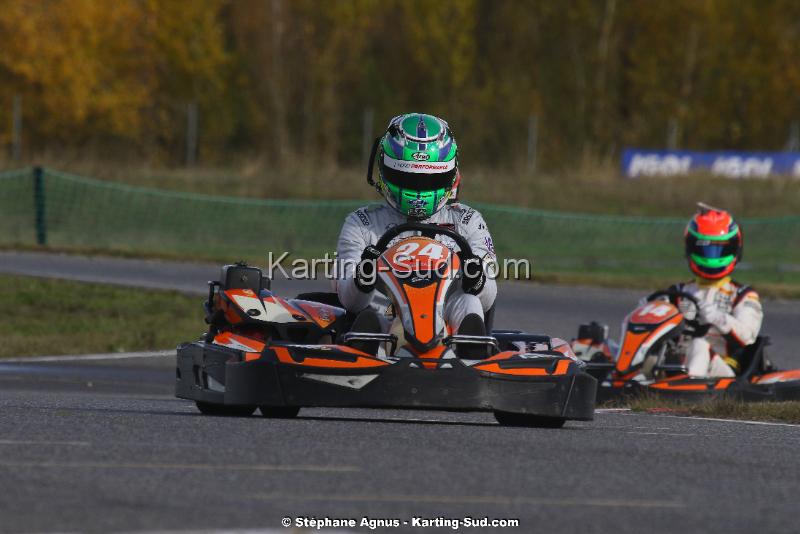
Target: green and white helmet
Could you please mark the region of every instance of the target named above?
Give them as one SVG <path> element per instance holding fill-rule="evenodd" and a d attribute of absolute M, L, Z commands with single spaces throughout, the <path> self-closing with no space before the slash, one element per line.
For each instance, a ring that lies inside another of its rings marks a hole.
<path fill-rule="evenodd" d="M 374 183 L 371 178 L 371 165 L 368 179 L 385 198 L 389 205 L 409 218 L 422 219 L 430 217 L 444 207 L 453 192 L 458 172 L 457 165 L 457 144 L 446 122 L 432 115 L 417 113 L 396 116 L 390 121 L 386 133 L 376 140 L 373 156 L 378 155 L 379 178 Z"/>

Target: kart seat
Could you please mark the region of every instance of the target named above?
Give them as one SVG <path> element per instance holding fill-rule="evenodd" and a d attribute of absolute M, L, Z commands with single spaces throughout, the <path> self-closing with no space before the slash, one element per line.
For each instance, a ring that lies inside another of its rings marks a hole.
<path fill-rule="evenodd" d="M 249 266 L 242 262 L 236 264 L 223 266 L 221 270 L 219 281 L 220 288 L 223 290 L 234 289 L 249 289 L 259 295 L 261 289 L 270 289 L 270 280 L 264 276 L 262 272 L 259 268 Z"/>

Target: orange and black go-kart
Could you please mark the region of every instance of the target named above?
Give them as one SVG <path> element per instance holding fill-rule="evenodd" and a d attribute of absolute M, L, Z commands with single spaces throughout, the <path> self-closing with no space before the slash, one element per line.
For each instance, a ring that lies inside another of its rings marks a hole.
<path fill-rule="evenodd" d="M 358 407 L 492 411 L 499 423 L 515 426 L 561 427 L 566 420 L 592 420 L 598 382 L 585 371 L 586 364 L 574 356 L 567 341 L 509 330 L 494 330 L 487 336 L 454 335 L 444 320 L 444 304 L 462 275 L 463 258 L 473 257 L 467 241 L 448 228 L 418 223 L 408 223 L 391 228 L 376 245 L 383 252 L 378 260 L 378 289 L 392 300 L 392 316 L 385 316 L 386 328 L 359 331 L 359 316 L 354 319 L 338 303 L 335 293 L 310 293 L 287 299 L 274 295 L 259 269 L 241 264 L 224 266 L 219 282 L 211 282 L 205 307 L 208 330 L 200 340 L 179 345 L 177 352 L 176 396 L 195 401 L 202 414 L 249 416 L 258 408 L 265 417 L 295 417 L 302 407 Z M 477 360 L 456 357 L 460 343 L 486 348 Z M 456 253 L 435 238 L 443 235 L 458 247 Z M 376 353 L 368 352 L 364 346 L 375 346 Z M 398 238 L 411 232 L 415 236 Z"/>
<path fill-rule="evenodd" d="M 685 364 L 685 350 L 687 338 L 705 335 L 710 327 L 686 316 L 697 316 L 698 300 L 691 294 L 674 289 L 654 292 L 624 319 L 622 326 L 622 338 L 618 345 L 607 338 L 608 328 L 595 322 L 580 326 L 578 336 L 571 344 L 576 355 L 587 362 L 587 371 L 599 380 L 598 402 L 633 395 L 646 394 L 691 402 L 724 397 L 752 401 L 776 401 L 800 399 L 800 370 L 780 371 L 774 368 L 765 355 L 765 348 L 769 343 L 768 337 L 761 336 L 751 345 L 741 347 L 730 355 L 739 363 L 739 372 L 735 378 L 700 378 L 688 376 Z"/>

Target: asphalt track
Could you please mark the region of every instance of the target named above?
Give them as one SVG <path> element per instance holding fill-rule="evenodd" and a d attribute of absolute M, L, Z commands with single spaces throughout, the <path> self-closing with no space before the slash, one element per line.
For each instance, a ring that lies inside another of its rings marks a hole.
<path fill-rule="evenodd" d="M 795 532 L 800 483 L 800 427 L 788 425 L 754 424 L 601 411 L 593 422 L 570 423 L 562 430 L 500 428 L 489 414 L 315 409 L 303 410 L 299 419 L 282 421 L 257 418 L 214 418 L 199 415 L 193 405 L 172 396 L 173 359 L 163 356 L 0 363 L 0 532 L 215 531 L 237 529 L 282 531 L 282 517 L 398 519 L 401 527 L 385 531 L 413 531 L 414 518 L 517 518 L 521 526 L 500 532 Z M 569 337 L 578 322 L 596 317 L 615 324 L 640 296 L 637 292 L 502 284 L 497 325 L 527 328 Z M 202 292 L 202 283 L 216 274 L 213 266 L 0 253 L 0 271 Z M 773 356 L 782 366 L 800 363 L 788 349 L 797 346 L 798 303 L 769 301 L 767 329 L 776 340 Z M 297 282 L 279 280 L 274 288 L 283 294 L 298 291 Z M 450 525 L 424 531 L 454 531 Z"/>

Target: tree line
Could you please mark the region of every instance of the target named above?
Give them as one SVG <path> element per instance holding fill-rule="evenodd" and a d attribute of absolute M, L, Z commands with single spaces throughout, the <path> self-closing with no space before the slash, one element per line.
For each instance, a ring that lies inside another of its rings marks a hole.
<path fill-rule="evenodd" d="M 366 133 L 376 136 L 391 116 L 404 111 L 428 111 L 447 118 L 462 146 L 462 159 L 485 166 L 512 167 L 523 163 L 533 141 L 542 166 L 556 168 L 616 157 L 624 146 L 781 150 L 800 113 L 800 2 L 789 0 L 197 0 L 0 0 L 0 144 L 10 149 L 16 135 L 21 137 L 26 153 L 71 151 L 88 155 L 121 154 L 167 164 L 181 163 L 194 109 L 197 128 L 197 158 L 200 163 L 222 164 L 241 154 L 259 154 L 278 167 L 298 160 L 335 166 L 362 163 Z"/>

